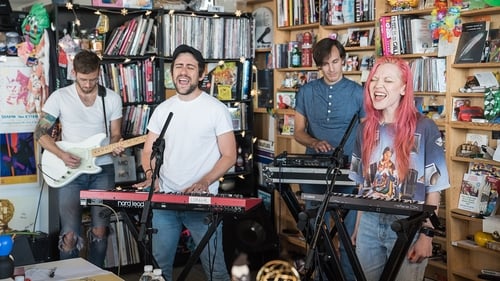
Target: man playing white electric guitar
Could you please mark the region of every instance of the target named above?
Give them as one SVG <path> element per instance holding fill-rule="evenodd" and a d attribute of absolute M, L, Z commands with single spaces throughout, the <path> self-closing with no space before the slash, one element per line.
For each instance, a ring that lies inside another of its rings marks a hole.
<path fill-rule="evenodd" d="M 54 189 L 57 194 L 61 229 L 58 246 L 60 253 L 60 259 L 65 259 L 78 257 L 83 244 L 81 225 L 82 208 L 80 204 L 80 190 L 94 189 L 109 190 L 115 188 L 114 175 L 114 169 L 112 155 L 108 154 L 93 158 L 86 151 L 101 145 L 116 144 L 112 150 L 113 155 L 120 155 L 124 150 L 121 141 L 122 102 L 120 96 L 114 92 L 98 85 L 100 59 L 96 54 L 89 51 L 81 51 L 75 56 L 73 64 L 75 83 L 55 91 L 50 95 L 43 106 L 41 115 L 35 130 L 35 137 L 39 144 L 45 149 L 44 156 L 49 161 L 42 161 L 40 168 L 45 178 L 51 178 L 52 182 L 47 182 L 62 188 Z M 88 260 L 98 266 L 103 267 L 107 246 L 107 228 L 109 224 L 109 218 L 99 214 L 104 207 L 98 206 L 91 206 L 92 229 L 89 233 L 89 251 Z M 49 133 L 58 118 L 60 122 L 62 142 L 56 143 Z M 70 176 L 61 176 L 59 169 Z M 46 176 L 55 171 L 56 177 Z M 56 168 L 58 163 L 63 168 Z M 91 145 L 89 140 L 96 142 Z M 70 179 L 61 183 L 66 178 Z M 82 143 L 82 147 L 77 146 Z"/>

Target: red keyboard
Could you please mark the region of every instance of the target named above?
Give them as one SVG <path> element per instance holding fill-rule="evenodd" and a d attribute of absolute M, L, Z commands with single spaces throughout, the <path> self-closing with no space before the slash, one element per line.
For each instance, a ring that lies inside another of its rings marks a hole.
<path fill-rule="evenodd" d="M 245 198 L 240 195 L 230 194 L 221 194 L 217 195 L 205 194 L 166 193 L 165 193 L 155 193 L 152 197 L 151 204 L 152 208 L 164 209 L 202 211 L 235 213 L 245 213 L 261 203 L 262 198 Z M 105 204 L 112 207 L 123 208 L 134 208 L 139 209 L 144 207 L 144 202 L 148 197 L 148 192 L 128 191 L 119 191 L 85 190 L 80 192 L 80 199 L 81 205 Z"/>

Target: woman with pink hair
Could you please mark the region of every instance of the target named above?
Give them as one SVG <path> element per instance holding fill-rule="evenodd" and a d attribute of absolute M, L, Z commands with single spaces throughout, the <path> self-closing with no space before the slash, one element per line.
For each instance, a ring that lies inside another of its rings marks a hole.
<path fill-rule="evenodd" d="M 375 64 L 368 77 L 365 87 L 364 99 L 366 118 L 358 130 L 352 156 L 350 178 L 360 184 L 360 194 L 387 200 L 410 200 L 415 203 L 423 203 L 438 207 L 440 200 L 440 192 L 449 187 L 449 181 L 441 134 L 434 122 L 418 112 L 414 104 L 413 75 L 407 62 L 399 58 L 381 57 Z M 356 252 L 367 281 L 379 280 L 398 235 L 391 228 L 392 222 L 406 218 L 401 215 L 371 212 L 359 212 L 353 239 L 356 246 Z M 416 235 L 402 263 L 396 280 L 423 280 L 427 260 L 432 254 L 432 239 L 434 226 L 428 220 L 423 222 L 420 233 Z M 386 154 L 394 164 L 391 178 L 393 189 L 390 195 L 382 192 L 375 184 L 381 156 L 390 149 L 391 153 Z"/>

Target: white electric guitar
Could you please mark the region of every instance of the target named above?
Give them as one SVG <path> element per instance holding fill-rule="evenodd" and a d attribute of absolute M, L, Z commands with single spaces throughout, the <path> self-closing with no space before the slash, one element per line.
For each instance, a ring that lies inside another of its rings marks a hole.
<path fill-rule="evenodd" d="M 146 135 L 141 136 L 104 146 L 99 146 L 106 137 L 105 133 L 100 133 L 88 138 L 83 141 L 78 143 L 74 143 L 63 141 L 56 142 L 56 145 L 63 150 L 81 158 L 81 165 L 77 168 L 73 169 L 66 166 L 62 160 L 54 154 L 47 150 L 44 151 L 41 158 L 41 170 L 44 178 L 50 187 L 58 188 L 64 186 L 82 174 L 96 174 L 102 171 L 102 168 L 95 164 L 96 157 L 111 153 L 116 147 L 121 146 L 125 148 L 139 144 L 144 143 L 146 139 Z"/>

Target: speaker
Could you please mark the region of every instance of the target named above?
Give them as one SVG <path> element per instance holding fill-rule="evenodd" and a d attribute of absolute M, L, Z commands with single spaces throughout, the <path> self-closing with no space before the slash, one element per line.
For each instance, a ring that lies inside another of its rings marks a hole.
<path fill-rule="evenodd" d="M 273 108 L 273 104 L 274 78 L 273 69 L 264 69 L 262 70 L 258 70 L 257 75 L 257 79 L 258 89 L 260 90 L 260 94 L 257 99 L 258 107 L 267 108 Z"/>
<path fill-rule="evenodd" d="M 15 266 L 20 266 L 32 264 L 37 263 L 47 262 L 51 260 L 49 248 L 50 249 L 50 244 L 47 234 L 43 233 L 36 233 L 38 234 L 26 235 L 16 235 L 14 242 L 13 248 L 11 253 L 14 258 L 14 262 Z"/>
<path fill-rule="evenodd" d="M 262 203 L 259 206 L 245 214 L 237 214 L 225 217 L 223 221 L 223 240 L 226 264 L 230 268 L 237 257 L 243 252 L 248 255 L 249 265 L 251 269 L 258 269 L 269 260 L 276 259 L 279 254 L 278 237 L 274 229 L 272 215 L 269 211 L 268 212 Z"/>

